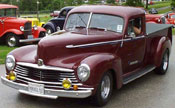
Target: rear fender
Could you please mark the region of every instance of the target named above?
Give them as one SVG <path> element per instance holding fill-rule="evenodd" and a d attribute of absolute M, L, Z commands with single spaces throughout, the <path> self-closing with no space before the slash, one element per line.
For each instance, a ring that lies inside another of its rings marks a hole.
<path fill-rule="evenodd" d="M 168 49 L 169 53 L 171 52 L 171 44 L 172 46 L 171 41 L 169 38 L 170 37 L 163 37 L 161 38 L 160 38 L 159 42 L 158 40 L 157 48 L 155 52 L 154 59 L 154 63 L 156 67 L 157 65 L 157 67 L 161 65 L 162 58 L 165 51 Z"/>

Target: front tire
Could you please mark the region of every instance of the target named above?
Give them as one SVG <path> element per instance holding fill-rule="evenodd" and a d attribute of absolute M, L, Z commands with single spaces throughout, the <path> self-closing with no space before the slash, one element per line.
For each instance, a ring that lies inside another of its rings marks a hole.
<path fill-rule="evenodd" d="M 8 33 L 10 34 L 7 34 L 6 40 L 6 44 L 10 47 L 11 47 L 19 46 L 19 37 L 12 33 Z"/>
<path fill-rule="evenodd" d="M 54 31 L 52 27 L 48 26 L 45 27 L 46 31 L 46 36 L 52 34 Z"/>
<path fill-rule="evenodd" d="M 96 92 L 95 96 L 93 97 L 94 99 L 95 104 L 98 106 L 102 106 L 106 105 L 110 98 L 113 90 L 113 78 L 111 72 L 106 72 L 102 78 L 102 80 L 101 80 Z"/>
<path fill-rule="evenodd" d="M 162 75 L 166 74 L 167 71 L 169 66 L 169 52 L 170 51 L 166 50 L 163 56 L 162 61 L 160 66 L 155 69 L 155 72 L 158 74 Z"/>

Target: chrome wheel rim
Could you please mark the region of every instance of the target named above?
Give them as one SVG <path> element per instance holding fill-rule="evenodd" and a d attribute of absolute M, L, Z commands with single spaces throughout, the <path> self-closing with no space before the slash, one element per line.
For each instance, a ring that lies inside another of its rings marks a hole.
<path fill-rule="evenodd" d="M 50 35 L 52 33 L 50 29 L 47 29 L 46 35 Z"/>
<path fill-rule="evenodd" d="M 163 70 L 166 71 L 168 67 L 168 54 L 166 53 L 163 58 Z"/>
<path fill-rule="evenodd" d="M 13 36 L 9 36 L 8 40 L 8 44 L 10 47 L 14 47 L 16 44 L 16 38 Z"/>
<path fill-rule="evenodd" d="M 111 87 L 110 81 L 110 77 L 106 75 L 103 79 L 101 85 L 101 95 L 103 99 L 107 99 L 109 95 L 110 91 L 110 85 Z"/>

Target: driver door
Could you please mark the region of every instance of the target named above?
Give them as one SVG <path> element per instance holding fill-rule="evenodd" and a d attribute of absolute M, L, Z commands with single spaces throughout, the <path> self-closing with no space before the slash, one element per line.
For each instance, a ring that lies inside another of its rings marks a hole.
<path fill-rule="evenodd" d="M 143 62 L 145 54 L 145 49 L 146 45 L 145 36 L 143 34 L 143 27 L 142 22 L 143 24 L 143 18 L 140 17 L 140 18 L 131 19 L 129 22 L 127 32 L 123 40 L 123 44 L 121 48 L 120 55 L 122 59 L 122 64 L 123 74 L 128 74 L 134 72 L 138 69 L 143 65 Z M 135 28 L 137 25 L 138 30 L 140 30 L 139 34 L 138 32 L 137 34 L 134 30 L 134 26 Z"/>
<path fill-rule="evenodd" d="M 2 10 L 4 9 L 0 10 L 0 37 L 1 35 L 4 31 L 4 21 L 3 23 L 4 10 Z"/>

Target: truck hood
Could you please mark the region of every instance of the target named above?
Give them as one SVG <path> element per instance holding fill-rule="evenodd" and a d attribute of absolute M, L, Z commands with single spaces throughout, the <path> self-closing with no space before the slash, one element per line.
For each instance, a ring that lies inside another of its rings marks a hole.
<path fill-rule="evenodd" d="M 100 42 L 104 42 L 109 41 L 118 40 L 122 38 L 122 35 L 120 35 L 116 33 L 107 31 L 89 30 L 81 29 L 83 30 L 79 30 L 72 32 L 67 32 L 60 35 L 50 36 L 44 38 L 39 42 L 38 46 L 37 55 L 36 59 L 41 59 L 43 60 L 45 65 L 58 66 L 68 68 L 74 68 L 72 67 L 76 65 L 75 64 L 80 62 L 85 58 L 91 55 L 93 55 L 102 52 L 107 53 L 112 52 L 116 50 L 113 46 L 113 48 L 109 47 L 104 47 L 104 45 L 87 47 L 81 48 L 66 48 L 67 45 L 80 45 L 96 43 Z"/>

